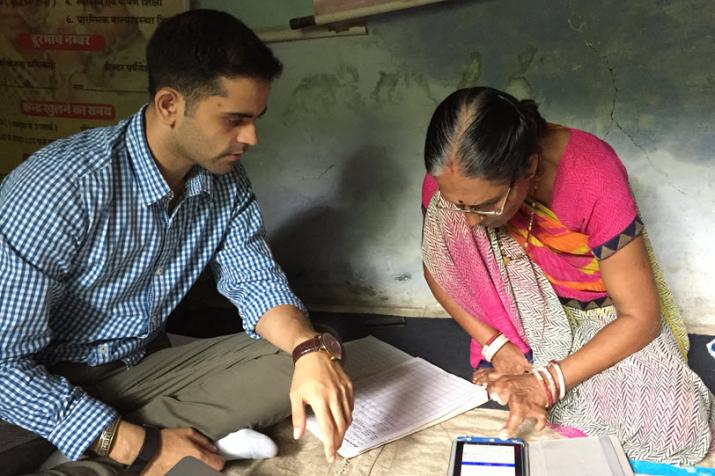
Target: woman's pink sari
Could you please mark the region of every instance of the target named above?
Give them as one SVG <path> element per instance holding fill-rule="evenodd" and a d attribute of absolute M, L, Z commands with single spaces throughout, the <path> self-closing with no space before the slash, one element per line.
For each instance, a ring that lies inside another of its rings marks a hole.
<path fill-rule="evenodd" d="M 423 262 L 439 286 L 465 311 L 502 332 L 523 351 L 532 348 L 534 366 L 543 366 L 551 360 L 562 360 L 578 350 L 617 317 L 614 306 L 583 310 L 563 307 L 545 273 L 528 257 L 508 231 L 469 226 L 462 214 L 436 208 L 434 197 L 426 210 L 423 235 Z M 629 457 L 685 465 L 695 464 L 706 455 L 712 441 L 710 426 L 715 420 L 715 407 L 707 387 L 689 367 L 667 322 L 664 318 L 661 335 L 643 349 L 576 386 L 550 412 L 549 421 L 572 432 L 567 436 L 577 436 L 579 430 L 588 435 L 615 434 Z M 482 358 L 480 345 L 473 339 L 470 358 L 475 367 Z"/>

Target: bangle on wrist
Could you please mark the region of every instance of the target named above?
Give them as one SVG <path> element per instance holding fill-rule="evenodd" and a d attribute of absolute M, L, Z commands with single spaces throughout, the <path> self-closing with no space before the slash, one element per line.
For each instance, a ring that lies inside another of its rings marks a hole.
<path fill-rule="evenodd" d="M 500 333 L 491 339 L 489 343 L 482 348 L 482 355 L 484 360 L 491 363 L 494 356 L 503 346 L 509 342 L 509 340 L 504 334 Z"/>
<path fill-rule="evenodd" d="M 91 450 L 98 456 L 105 457 L 109 454 L 116 435 L 117 429 L 122 417 L 117 417 L 102 431 L 96 441 L 92 446 Z"/>
<path fill-rule="evenodd" d="M 548 366 L 554 368 L 557 378 L 559 386 L 559 392 L 558 399 L 561 400 L 565 397 L 566 388 L 565 379 L 561 368 L 560 367 L 560 363 L 557 361 L 551 361 Z"/>
<path fill-rule="evenodd" d="M 552 407 L 554 403 L 550 392 L 549 391 L 547 384 L 541 374 L 537 369 L 532 369 L 531 372 L 535 377 L 541 386 L 543 390 L 546 397 L 546 403 L 545 408 L 548 409 Z"/>
<path fill-rule="evenodd" d="M 484 345 L 484 347 L 487 347 L 493 343 L 495 339 L 501 335 L 503 334 L 500 332 L 498 332 L 488 339 Z"/>
<path fill-rule="evenodd" d="M 536 370 L 543 374 L 545 381 L 547 384 L 551 398 L 552 405 L 558 401 L 558 390 L 557 385 L 553 377 L 547 368 L 541 367 Z"/>
<path fill-rule="evenodd" d="M 145 468 L 154 457 L 160 448 L 161 438 L 160 430 L 154 427 L 146 425 L 143 425 L 145 432 L 144 440 L 138 455 L 134 461 L 126 470 L 126 474 L 132 476 L 138 476 Z"/>

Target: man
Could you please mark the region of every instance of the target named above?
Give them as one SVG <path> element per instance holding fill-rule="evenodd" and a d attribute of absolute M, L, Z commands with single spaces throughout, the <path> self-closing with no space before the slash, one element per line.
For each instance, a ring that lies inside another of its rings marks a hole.
<path fill-rule="evenodd" d="M 270 425 L 292 413 L 295 438 L 305 432 L 305 404 L 311 405 L 323 433 L 326 458 L 332 460 L 352 419 L 352 385 L 339 364 L 340 346 L 327 335 L 316 335 L 265 243 L 262 218 L 240 160 L 245 151 L 257 144 L 256 120 L 265 113 L 271 82 L 283 68 L 267 47 L 242 23 L 226 13 L 195 9 L 167 20 L 160 25 L 147 46 L 150 102 L 135 115 L 113 127 L 90 130 L 55 143 L 37 152 L 5 179 L 0 190 L 0 418 L 44 436 L 72 461 L 55 468 L 52 474 L 77 474 L 80 469 L 95 474 L 121 474 L 128 464 L 130 473 L 152 475 L 164 474 L 185 456 L 195 456 L 218 470 L 225 463 L 213 442 L 239 428 Z M 161 348 L 165 320 L 207 264 L 214 271 L 219 291 L 236 304 L 249 337 L 263 337 L 285 352 L 292 352 L 295 363 L 291 382 L 291 360 L 268 343 L 240 335 L 203 340 L 175 348 Z"/>

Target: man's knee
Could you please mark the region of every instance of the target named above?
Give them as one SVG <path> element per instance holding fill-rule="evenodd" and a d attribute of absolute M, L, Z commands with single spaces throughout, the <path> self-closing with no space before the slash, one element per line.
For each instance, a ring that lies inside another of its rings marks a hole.
<path fill-rule="evenodd" d="M 93 458 L 77 461 L 73 461 L 62 464 L 50 469 L 37 473 L 38 476 L 118 476 L 127 474 L 124 466 L 117 463 L 108 458 Z"/>

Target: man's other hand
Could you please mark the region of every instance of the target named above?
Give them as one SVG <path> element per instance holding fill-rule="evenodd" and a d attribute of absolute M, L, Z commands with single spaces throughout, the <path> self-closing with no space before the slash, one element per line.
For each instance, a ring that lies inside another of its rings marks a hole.
<path fill-rule="evenodd" d="M 196 458 L 216 470 L 221 470 L 225 463 L 224 459 L 217 453 L 217 449 L 211 441 L 199 432 L 191 428 L 181 428 L 177 429 L 165 429 L 160 431 L 161 439 L 157 452 L 141 474 L 145 476 L 157 476 L 164 475 L 168 472 L 182 459 L 187 456 Z M 139 453 L 144 440 L 144 429 L 140 426 L 121 420 L 115 442 L 110 452 L 109 457 L 123 464 L 131 464 Z"/>

